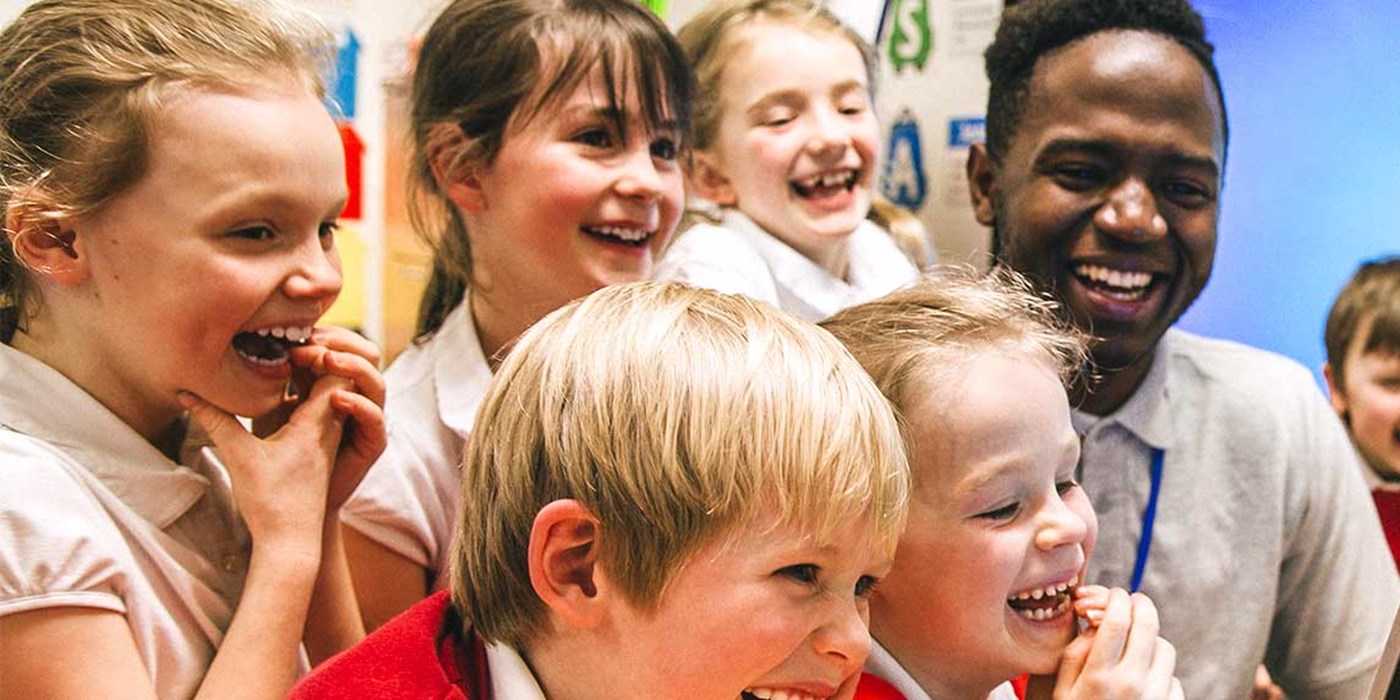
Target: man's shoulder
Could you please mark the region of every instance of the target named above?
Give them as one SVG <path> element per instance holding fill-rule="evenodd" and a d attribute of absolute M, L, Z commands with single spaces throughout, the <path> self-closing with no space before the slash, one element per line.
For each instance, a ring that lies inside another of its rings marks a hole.
<path fill-rule="evenodd" d="M 1167 336 L 1169 353 L 1173 374 L 1180 376 L 1184 373 L 1201 381 L 1269 394 L 1306 392 L 1315 393 L 1319 391 L 1310 371 L 1296 360 L 1274 352 L 1235 341 L 1202 336 L 1179 329 L 1172 329 Z"/>

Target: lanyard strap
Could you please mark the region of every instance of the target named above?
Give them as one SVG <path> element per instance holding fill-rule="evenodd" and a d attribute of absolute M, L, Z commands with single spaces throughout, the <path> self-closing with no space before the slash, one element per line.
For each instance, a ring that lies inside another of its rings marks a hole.
<path fill-rule="evenodd" d="M 1152 452 L 1151 469 L 1151 488 L 1148 501 L 1143 518 L 1143 525 L 1131 582 L 1130 592 L 1137 592 L 1140 588 L 1152 541 L 1156 511 L 1163 469 L 1164 453 L 1162 449 L 1154 448 Z"/>

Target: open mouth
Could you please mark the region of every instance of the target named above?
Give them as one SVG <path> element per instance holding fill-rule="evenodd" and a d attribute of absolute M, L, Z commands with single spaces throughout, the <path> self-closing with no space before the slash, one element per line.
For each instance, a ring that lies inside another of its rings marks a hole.
<path fill-rule="evenodd" d="M 825 700 L 826 695 L 816 695 L 794 689 L 764 688 L 757 687 L 746 689 L 740 693 L 742 700 Z"/>
<path fill-rule="evenodd" d="M 1007 604 L 1018 614 L 1030 620 L 1043 621 L 1057 617 L 1070 609 L 1073 598 L 1073 592 L 1078 583 L 1077 575 L 1066 582 L 1041 588 L 1032 589 L 1008 597 Z"/>
<path fill-rule="evenodd" d="M 805 199 L 818 199 L 852 191 L 857 181 L 859 173 L 855 170 L 840 170 L 792 182 L 791 187 L 798 196 Z"/>
<path fill-rule="evenodd" d="M 1102 265 L 1078 264 L 1073 267 L 1074 276 L 1079 282 L 1097 293 L 1120 302 L 1133 302 L 1142 300 L 1153 286 L 1157 276 L 1150 272 L 1117 270 Z"/>
<path fill-rule="evenodd" d="M 272 367 L 283 365 L 288 362 L 291 348 L 305 343 L 311 337 L 311 327 L 270 327 L 238 333 L 233 339 L 232 347 L 239 356 L 248 361 L 258 365 Z"/>
<path fill-rule="evenodd" d="M 586 234 L 613 243 L 633 247 L 641 247 L 645 246 L 655 231 L 636 228 L 631 228 L 615 226 L 582 226 L 581 230 Z"/>

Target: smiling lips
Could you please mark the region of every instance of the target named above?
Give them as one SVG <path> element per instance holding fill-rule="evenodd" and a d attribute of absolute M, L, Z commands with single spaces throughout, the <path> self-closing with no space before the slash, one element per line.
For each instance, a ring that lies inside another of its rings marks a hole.
<path fill-rule="evenodd" d="M 655 229 L 646 229 L 607 225 L 581 226 L 583 232 L 594 237 L 603 239 L 609 242 L 634 247 L 642 247 L 646 245 L 651 236 L 655 233 Z"/>
<path fill-rule="evenodd" d="M 742 692 L 741 697 L 745 700 L 824 700 L 833 693 L 828 693 L 817 695 L 794 689 L 755 687 Z"/>

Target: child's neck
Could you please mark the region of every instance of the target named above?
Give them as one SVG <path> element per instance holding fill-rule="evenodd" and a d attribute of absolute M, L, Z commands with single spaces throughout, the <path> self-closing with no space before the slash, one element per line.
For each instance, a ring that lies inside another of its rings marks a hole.
<path fill-rule="evenodd" d="M 470 322 L 475 324 L 476 333 L 484 355 L 493 372 L 502 360 L 501 351 L 532 325 L 557 307 L 542 303 L 533 304 L 521 299 L 508 299 L 503 303 L 493 295 L 473 291 L 471 295 Z"/>
<path fill-rule="evenodd" d="M 819 243 L 799 243 L 782 239 L 784 243 L 798 252 L 837 279 L 849 282 L 849 235 L 832 241 L 823 241 Z"/>

